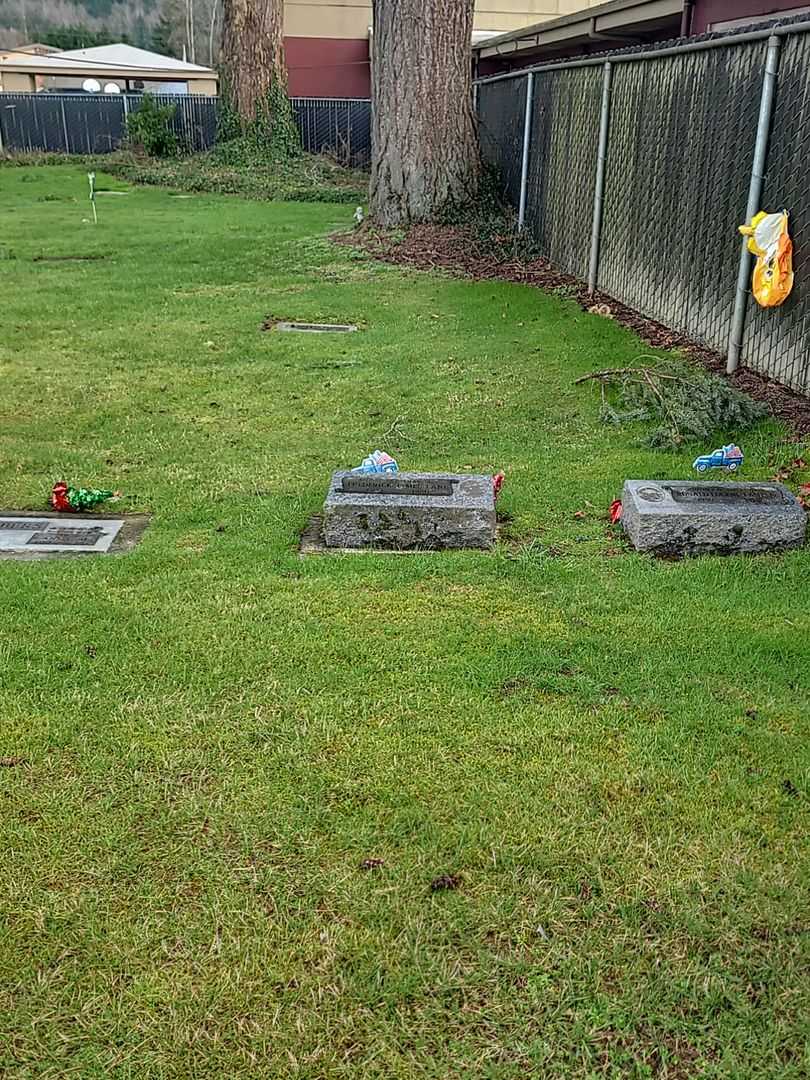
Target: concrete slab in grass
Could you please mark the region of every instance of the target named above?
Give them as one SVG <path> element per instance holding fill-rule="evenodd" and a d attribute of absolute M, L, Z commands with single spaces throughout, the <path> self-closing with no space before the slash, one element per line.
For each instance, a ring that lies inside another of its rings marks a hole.
<path fill-rule="evenodd" d="M 0 557 L 26 560 L 81 555 L 103 555 L 128 551 L 138 543 L 149 522 L 148 515 L 121 515 L 117 517 L 85 514 L 68 515 L 58 513 L 8 510 L 0 512 Z"/>

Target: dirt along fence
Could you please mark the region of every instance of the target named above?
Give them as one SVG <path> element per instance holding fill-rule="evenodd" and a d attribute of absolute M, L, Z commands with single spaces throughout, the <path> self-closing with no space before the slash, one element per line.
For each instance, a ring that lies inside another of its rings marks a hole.
<path fill-rule="evenodd" d="M 24 152 L 39 151 L 76 154 L 100 154 L 117 150 L 125 139 L 127 115 L 139 108 L 143 97 L 133 94 L 113 94 L 0 93 L 0 152 Z M 328 153 L 342 163 L 364 168 L 370 161 L 371 137 L 371 104 L 369 100 L 296 98 L 292 101 L 304 149 L 312 153 Z M 198 152 L 215 146 L 217 132 L 218 98 L 196 95 L 155 95 L 158 104 L 175 106 L 172 125 L 181 147 L 190 152 Z"/>
<path fill-rule="evenodd" d="M 498 168 L 524 228 L 550 263 L 653 319 L 728 357 L 729 371 L 740 363 L 810 396 L 810 173 L 810 20 L 763 30 L 552 64 L 477 81 L 476 96 L 484 158 Z M 795 285 L 783 307 L 761 310 L 750 294 L 751 259 L 736 228 L 760 209 L 775 211 L 788 209 L 794 248 Z"/>

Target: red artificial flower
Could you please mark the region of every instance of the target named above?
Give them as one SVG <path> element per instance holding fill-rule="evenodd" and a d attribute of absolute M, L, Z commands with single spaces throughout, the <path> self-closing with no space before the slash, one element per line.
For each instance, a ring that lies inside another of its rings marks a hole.
<path fill-rule="evenodd" d="M 64 482 L 60 482 L 55 484 L 52 490 L 50 502 L 54 509 L 61 512 L 75 512 L 75 509 L 68 499 L 67 495 L 68 491 L 68 485 Z"/>

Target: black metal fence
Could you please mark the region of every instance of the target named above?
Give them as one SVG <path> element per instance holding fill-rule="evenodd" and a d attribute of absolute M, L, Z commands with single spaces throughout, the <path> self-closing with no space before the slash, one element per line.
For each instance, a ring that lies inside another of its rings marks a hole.
<path fill-rule="evenodd" d="M 486 158 L 501 170 L 509 198 L 518 206 L 523 192 L 525 227 L 548 260 L 635 309 L 719 351 L 727 352 L 732 334 L 742 242 L 736 228 L 745 222 L 768 43 L 767 33 L 756 39 L 734 37 L 548 66 L 532 73 L 519 72 L 501 81 L 479 82 L 477 92 L 482 148 Z M 781 308 L 763 309 L 748 298 L 742 342 L 742 362 L 805 394 L 810 394 L 810 175 L 810 23 L 779 27 L 781 50 L 764 185 L 758 210 L 789 210 L 794 249 L 795 284 L 791 296 Z M 606 136 L 603 191 L 596 188 L 600 128 Z M 523 145 L 526 103 L 532 109 L 527 142 Z"/>
<path fill-rule="evenodd" d="M 343 164 L 361 167 L 367 167 L 371 158 L 371 101 L 366 99 L 341 99 L 295 98 L 292 100 L 304 149 L 312 153 L 327 153 Z"/>
<path fill-rule="evenodd" d="M 117 149 L 125 138 L 127 114 L 139 108 L 141 95 L 52 94 L 2 93 L 0 97 L 0 152 L 38 151 L 78 154 L 99 154 Z M 293 101 L 304 149 L 312 153 L 328 153 L 343 163 L 364 167 L 370 160 L 371 138 L 371 103 L 367 100 L 345 99 L 299 99 Z M 195 95 L 155 95 L 159 104 L 176 106 L 172 124 L 181 146 L 186 150 L 196 152 L 211 148 L 216 140 L 218 98 Z"/>
<path fill-rule="evenodd" d="M 0 97 L 0 140 L 5 151 L 40 151 L 77 154 L 95 154 L 109 152 L 118 148 L 125 138 L 127 114 L 138 109 L 142 100 L 141 95 L 122 94 L 110 95 L 91 94 L 3 93 Z M 210 148 L 215 143 L 217 120 L 217 98 L 194 95 L 154 95 L 159 105 L 173 105 L 175 109 L 172 125 L 181 145 L 190 151 L 199 151 Z"/>

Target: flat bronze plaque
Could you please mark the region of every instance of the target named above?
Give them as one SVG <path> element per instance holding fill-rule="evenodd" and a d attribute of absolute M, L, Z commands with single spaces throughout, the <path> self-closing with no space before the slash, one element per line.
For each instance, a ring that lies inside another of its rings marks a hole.
<path fill-rule="evenodd" d="M 677 503 L 710 503 L 749 504 L 771 506 L 779 506 L 785 504 L 786 500 L 782 492 L 776 488 L 765 486 L 758 486 L 754 483 L 744 485 L 719 484 L 693 482 L 684 484 L 670 483 L 659 485 L 668 491 Z"/>
<path fill-rule="evenodd" d="M 28 545 L 62 545 L 90 547 L 95 546 L 105 531 L 98 527 L 83 528 L 69 527 L 62 528 L 56 527 L 35 533 L 27 542 Z"/>
<path fill-rule="evenodd" d="M 448 478 L 422 479 L 410 479 L 390 475 L 365 475 L 347 476 L 342 479 L 341 492 L 349 494 L 367 494 L 413 496 L 452 496 L 454 492 L 453 485 L 458 482 Z"/>

